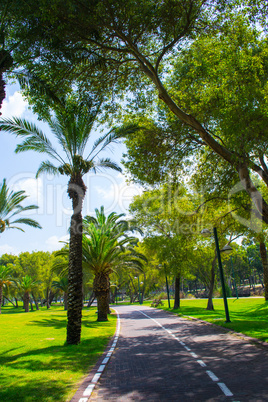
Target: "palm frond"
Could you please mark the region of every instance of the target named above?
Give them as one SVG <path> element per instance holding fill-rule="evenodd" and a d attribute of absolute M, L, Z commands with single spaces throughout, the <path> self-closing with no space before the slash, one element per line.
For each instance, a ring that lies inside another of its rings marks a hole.
<path fill-rule="evenodd" d="M 95 167 L 97 171 L 99 171 L 103 169 L 109 168 L 116 171 L 121 172 L 122 172 L 122 168 L 116 163 L 114 162 L 109 158 L 101 158 L 103 159 L 99 159 L 95 164 Z"/>
<path fill-rule="evenodd" d="M 11 229 L 11 225 L 16 224 L 24 224 L 32 227 L 41 229 L 42 228 L 40 224 L 36 221 L 32 219 L 26 218 L 20 218 L 12 222 L 10 222 L 10 227 Z"/>
<path fill-rule="evenodd" d="M 18 145 L 15 151 L 16 153 L 23 152 L 28 150 L 32 150 L 41 153 L 46 153 L 56 160 L 63 162 L 63 160 L 56 151 L 53 147 L 50 141 L 46 136 L 36 125 L 18 117 L 14 117 L 13 119 L 8 119 L 8 118 L 0 120 L 0 130 L 12 133 L 20 137 L 27 137 L 22 143 Z"/>
<path fill-rule="evenodd" d="M 37 179 L 40 175 L 41 174 L 45 172 L 50 174 L 57 175 L 59 174 L 59 171 L 57 167 L 53 165 L 50 161 L 43 161 L 40 165 L 36 173 L 36 177 Z"/>

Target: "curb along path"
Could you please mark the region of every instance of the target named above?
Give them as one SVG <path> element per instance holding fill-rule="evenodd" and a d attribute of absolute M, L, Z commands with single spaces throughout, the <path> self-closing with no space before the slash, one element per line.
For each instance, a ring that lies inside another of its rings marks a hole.
<path fill-rule="evenodd" d="M 158 310 L 145 306 L 117 306 L 118 324 L 115 337 L 111 347 L 102 359 L 101 363 L 94 372 L 90 374 L 71 402 L 104 401 L 108 400 L 121 401 L 210 401 L 255 402 L 268 401 L 268 374 L 267 361 L 268 353 L 267 348 L 258 348 L 241 339 L 227 333 L 219 327 L 209 326 L 202 323 L 171 315 L 162 310 Z"/>
<path fill-rule="evenodd" d="M 101 364 L 99 366 L 97 365 L 96 373 L 94 375 L 90 373 L 71 401 L 74 402 L 76 401 L 81 402 L 88 402 L 91 395 L 94 389 L 111 357 L 114 351 L 119 337 L 120 331 L 120 316 L 117 310 L 113 308 L 117 315 L 117 323 L 116 330 L 111 347 L 108 350 L 108 352 L 104 353 Z"/>

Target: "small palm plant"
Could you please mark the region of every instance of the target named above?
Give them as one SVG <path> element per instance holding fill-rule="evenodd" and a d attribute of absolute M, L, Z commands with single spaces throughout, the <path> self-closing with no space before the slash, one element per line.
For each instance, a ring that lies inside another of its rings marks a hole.
<path fill-rule="evenodd" d="M 60 277 L 58 281 L 53 281 L 52 286 L 55 289 L 63 293 L 64 309 L 65 310 L 67 310 L 67 304 L 68 286 L 68 277 L 66 276 Z"/>
<path fill-rule="evenodd" d="M 22 206 L 21 203 L 28 197 L 23 190 L 16 192 L 10 191 L 6 184 L 6 180 L 5 178 L 1 184 L 0 182 L 0 233 L 3 233 L 6 229 L 10 228 L 14 228 L 19 230 L 24 231 L 19 225 L 23 224 L 37 228 L 41 228 L 38 222 L 32 219 L 26 218 L 17 218 L 17 216 L 23 212 L 39 208 L 35 205 Z"/>
<path fill-rule="evenodd" d="M 23 300 L 25 312 L 29 312 L 30 292 L 31 292 L 37 288 L 40 283 L 30 276 L 28 275 L 27 275 L 18 280 L 17 279 L 18 289 L 22 292 L 23 296 Z"/>
<path fill-rule="evenodd" d="M 98 309 L 98 321 L 107 321 L 107 315 L 109 311 L 109 307 L 108 298 L 110 290 L 110 274 L 116 269 L 125 268 L 142 270 L 142 261 L 146 260 L 144 256 L 134 251 L 131 245 L 133 242 L 137 243 L 137 238 L 128 235 L 130 231 L 138 230 L 141 234 L 141 232 L 132 222 L 121 219 L 124 214 L 111 213 L 106 217 L 104 213 L 104 209 L 102 206 L 100 210 L 96 209 L 96 218 L 88 216 L 84 218 L 83 254 L 83 258 L 84 264 L 94 275 L 93 289 L 97 299 Z"/>
<path fill-rule="evenodd" d="M 1 313 L 1 309 L 3 298 L 3 288 L 4 286 L 8 286 L 12 283 L 11 268 L 7 266 L 1 265 L 0 266 L 0 315 Z"/>

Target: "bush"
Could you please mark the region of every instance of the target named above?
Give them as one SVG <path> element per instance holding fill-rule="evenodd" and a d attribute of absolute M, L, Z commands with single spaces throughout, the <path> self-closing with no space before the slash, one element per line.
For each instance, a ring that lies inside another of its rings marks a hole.
<path fill-rule="evenodd" d="M 232 292 L 229 286 L 227 285 L 225 285 L 226 297 L 232 297 Z M 223 297 L 222 287 L 221 289 L 220 287 L 220 296 Z"/>
<path fill-rule="evenodd" d="M 187 293 L 185 296 L 186 299 L 195 299 L 196 298 L 195 295 L 191 294 L 192 293 Z"/>

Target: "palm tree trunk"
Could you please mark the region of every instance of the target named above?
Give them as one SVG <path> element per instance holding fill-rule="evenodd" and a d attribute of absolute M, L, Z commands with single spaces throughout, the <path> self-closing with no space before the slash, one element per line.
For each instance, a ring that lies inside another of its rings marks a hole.
<path fill-rule="evenodd" d="M 98 321 L 108 321 L 108 310 L 107 303 L 108 305 L 109 285 L 109 277 L 110 276 L 105 273 L 101 272 L 95 275 L 94 282 L 93 287 L 94 285 L 94 291 L 97 299 L 98 313 Z"/>
<path fill-rule="evenodd" d="M 83 295 L 82 282 L 83 278 L 82 265 L 82 205 L 86 190 L 86 188 L 83 182 L 81 175 L 71 176 L 68 187 L 68 194 L 72 201 L 73 207 L 73 214 L 71 218 L 69 253 L 68 291 L 68 306 L 67 317 L 68 321 L 67 326 L 67 344 L 79 344 L 81 337 L 81 327 L 82 315 Z"/>

